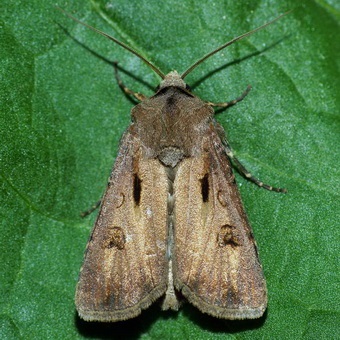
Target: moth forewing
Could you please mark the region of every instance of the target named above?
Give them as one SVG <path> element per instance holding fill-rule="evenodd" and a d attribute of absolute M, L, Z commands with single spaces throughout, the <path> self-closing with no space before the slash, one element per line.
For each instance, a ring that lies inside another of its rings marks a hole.
<path fill-rule="evenodd" d="M 233 319 L 258 318 L 264 313 L 267 305 L 266 285 L 262 269 L 258 257 L 253 235 L 245 213 L 231 169 L 230 163 L 224 151 L 223 145 L 213 123 L 209 129 L 198 134 L 202 137 L 200 144 L 200 154 L 185 160 L 179 166 L 174 186 L 174 190 L 176 199 L 174 239 L 175 286 L 188 300 L 202 311 L 219 318 Z"/>
<path fill-rule="evenodd" d="M 76 306 L 81 317 L 86 320 L 107 321 L 115 321 L 128 319 L 136 316 L 154 301 L 166 292 L 168 265 L 165 257 L 167 237 L 167 176 L 164 168 L 160 166 L 157 160 L 146 159 L 139 138 L 135 135 L 132 124 L 122 140 L 120 149 L 109 182 L 94 229 L 88 243 L 76 293 Z"/>

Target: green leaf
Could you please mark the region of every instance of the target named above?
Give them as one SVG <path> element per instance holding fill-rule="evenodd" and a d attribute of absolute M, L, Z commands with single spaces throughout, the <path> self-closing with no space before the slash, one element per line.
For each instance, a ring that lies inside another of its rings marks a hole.
<path fill-rule="evenodd" d="M 204 315 L 188 304 L 177 313 L 162 313 L 157 303 L 134 320 L 109 325 L 83 322 L 77 318 L 74 303 L 74 291 L 85 247 L 96 213 L 83 220 L 78 215 L 102 196 L 118 146 L 120 136 L 129 124 L 132 103 L 120 90 L 114 79 L 112 66 L 97 55 L 112 61 L 119 61 L 123 80 L 131 89 L 150 95 L 159 78 L 137 58 L 113 43 L 71 20 L 55 9 L 53 1 L 4 1 L 0 4 L 0 139 L 1 212 L 0 257 L 2 268 L 0 276 L 0 339 L 79 339 L 83 338 L 202 339 L 236 338 L 241 339 L 320 339 L 339 338 L 339 266 L 339 152 L 339 7 L 335 1 L 301 1 L 299 7 L 278 22 L 219 53 L 198 67 L 186 80 L 201 99 L 218 102 L 235 99 L 250 83 L 254 88 L 244 101 L 218 115 L 218 120 L 227 130 L 229 141 L 238 157 L 257 177 L 270 184 L 289 188 L 286 196 L 261 189 L 237 175 L 243 200 L 255 233 L 268 285 L 269 307 L 265 317 L 259 320 L 234 322 L 219 320 Z M 59 1 L 58 5 L 80 19 L 124 41 L 153 62 L 165 73 L 173 69 L 183 71 L 201 56 L 234 37 L 252 29 L 296 6 L 294 1 L 275 2 L 267 0 L 197 2 L 178 0 L 163 1 L 153 0 L 131 2 L 117 0 L 113 1 L 71 2 Z"/>

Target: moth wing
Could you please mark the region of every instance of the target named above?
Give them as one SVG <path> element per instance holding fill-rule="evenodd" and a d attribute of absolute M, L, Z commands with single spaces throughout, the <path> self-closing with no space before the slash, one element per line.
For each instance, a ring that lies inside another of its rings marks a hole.
<path fill-rule="evenodd" d="M 211 129 L 209 133 L 203 139 L 199 156 L 185 159 L 180 163 L 174 185 L 175 203 L 175 220 L 173 258 L 175 287 L 194 305 L 203 312 L 219 318 L 232 319 L 259 318 L 264 312 L 267 304 L 266 285 L 251 228 L 242 204 L 229 160 L 226 155 L 220 139 L 215 129 Z"/>
<path fill-rule="evenodd" d="M 133 133 L 127 132 L 123 137 L 118 155 L 101 205 L 101 209 L 87 246 L 83 266 L 81 270 L 76 295 L 76 304 L 79 315 L 85 320 L 102 321 L 115 321 L 129 319 L 137 315 L 165 292 L 168 268 L 166 257 L 167 227 L 167 199 L 168 191 L 167 177 L 164 169 L 157 160 L 146 160 L 143 155 L 143 147 Z"/>

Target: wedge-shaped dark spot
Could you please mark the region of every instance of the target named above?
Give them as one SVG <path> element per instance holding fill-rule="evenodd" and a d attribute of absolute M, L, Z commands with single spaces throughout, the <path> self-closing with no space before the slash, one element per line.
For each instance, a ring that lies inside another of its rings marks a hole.
<path fill-rule="evenodd" d="M 203 202 L 208 202 L 209 198 L 209 175 L 207 174 L 205 174 L 203 178 L 199 181 L 201 181 L 201 193 Z"/>
<path fill-rule="evenodd" d="M 141 190 L 142 190 L 141 186 L 141 182 L 142 182 L 140 178 L 139 178 L 137 174 L 134 174 L 133 191 L 133 196 L 135 204 L 138 206 L 140 202 L 141 194 Z"/>

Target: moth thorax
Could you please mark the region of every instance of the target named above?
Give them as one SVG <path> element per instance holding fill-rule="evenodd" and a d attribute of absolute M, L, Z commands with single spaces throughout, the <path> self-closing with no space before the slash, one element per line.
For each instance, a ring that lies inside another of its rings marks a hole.
<path fill-rule="evenodd" d="M 158 158 L 164 165 L 168 167 L 175 168 L 178 163 L 182 160 L 184 156 L 184 152 L 180 149 L 176 147 L 169 146 L 162 149 L 163 150 L 159 153 Z"/>
<path fill-rule="evenodd" d="M 171 72 L 167 74 L 161 82 L 159 88 L 160 89 L 171 86 L 185 89 L 186 88 L 186 84 L 178 73 L 177 71 L 171 71 Z"/>

